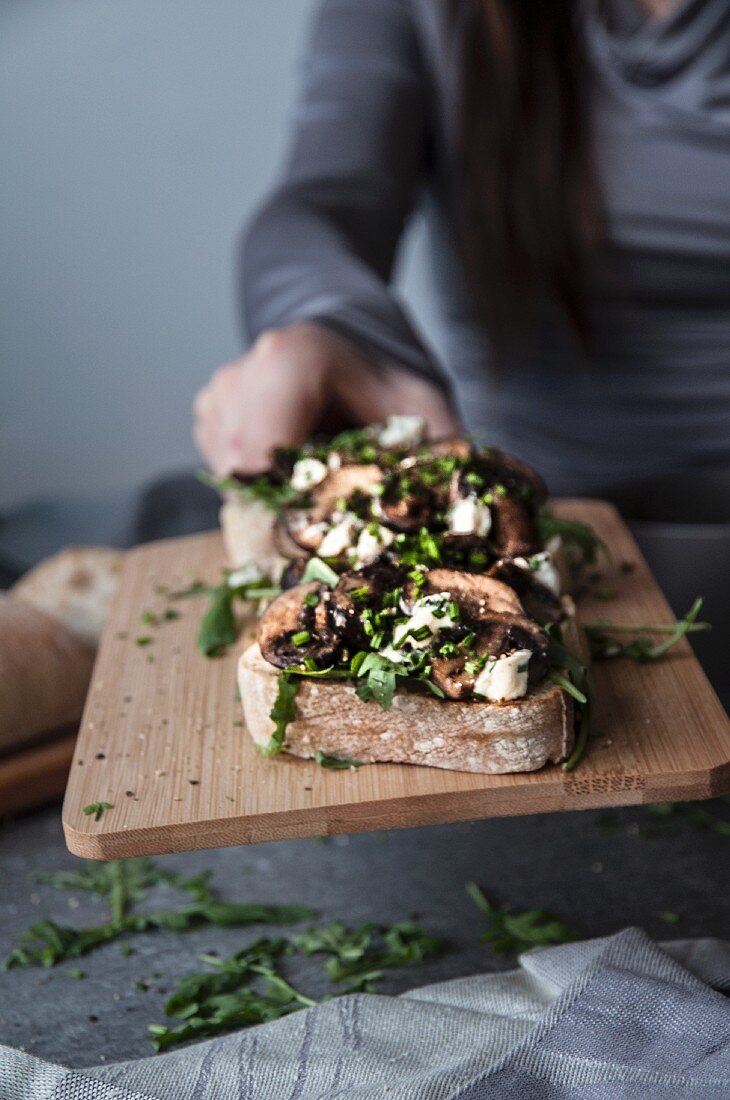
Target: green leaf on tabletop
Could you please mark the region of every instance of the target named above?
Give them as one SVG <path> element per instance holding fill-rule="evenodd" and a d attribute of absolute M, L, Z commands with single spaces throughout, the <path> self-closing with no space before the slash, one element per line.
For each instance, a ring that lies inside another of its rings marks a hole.
<path fill-rule="evenodd" d="M 548 910 L 535 909 L 514 913 L 506 906 L 494 906 L 475 883 L 468 883 L 466 889 L 468 894 L 477 906 L 489 919 L 489 924 L 485 932 L 479 937 L 481 942 L 487 942 L 496 953 L 519 953 L 535 947 L 553 945 L 571 942 L 578 938 L 577 933 L 563 921 Z"/>

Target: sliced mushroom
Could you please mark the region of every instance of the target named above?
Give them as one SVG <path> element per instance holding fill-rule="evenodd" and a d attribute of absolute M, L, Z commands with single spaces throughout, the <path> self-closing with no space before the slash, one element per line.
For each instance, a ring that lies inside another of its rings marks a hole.
<path fill-rule="evenodd" d="M 562 617 L 563 611 L 560 599 L 545 585 L 538 582 L 531 570 L 522 568 L 508 559 L 501 559 L 488 569 L 488 575 L 510 586 L 518 595 L 527 615 L 539 623 L 544 624 L 557 621 Z"/>
<path fill-rule="evenodd" d="M 269 605 L 259 623 L 258 641 L 265 660 L 276 667 L 283 668 L 302 663 L 305 658 L 311 658 L 319 668 L 328 665 L 336 659 L 342 649 L 343 641 L 333 625 L 330 606 L 330 592 L 327 587 L 316 582 L 298 585 L 285 591 Z M 310 636 L 299 644 L 295 644 L 293 638 L 305 632 Z M 313 595 L 317 595 L 317 603 L 311 606 L 305 601 Z"/>
<path fill-rule="evenodd" d="M 383 493 L 377 500 L 373 510 L 380 520 L 393 530 L 406 533 L 415 531 L 431 525 L 435 516 L 445 505 L 435 487 L 427 485 L 420 479 L 418 469 L 414 467 L 388 479 Z"/>
<path fill-rule="evenodd" d="M 411 602 L 419 596 L 447 591 L 462 609 L 466 617 L 475 622 L 502 614 L 517 616 L 524 616 L 524 610 L 516 593 L 507 585 L 487 575 L 442 568 L 428 570 L 425 576 L 425 582 L 419 588 L 411 580 L 406 591 L 406 601 Z"/>
<path fill-rule="evenodd" d="M 431 663 L 431 678 L 449 699 L 464 699 L 472 696 L 479 671 L 467 669 L 476 658 L 487 656 L 494 658 L 522 649 L 530 650 L 531 656 L 528 668 L 528 680 L 533 683 L 544 677 L 548 667 L 547 653 L 548 639 L 535 623 L 521 616 L 502 614 L 480 623 L 476 632 L 476 640 L 471 652 L 448 658 L 434 657 Z"/>
<path fill-rule="evenodd" d="M 431 457 L 456 457 L 462 459 L 468 459 L 474 452 L 474 448 L 470 441 L 461 437 L 449 437 L 434 441 L 426 445 Z"/>
<path fill-rule="evenodd" d="M 510 491 L 529 499 L 534 506 L 544 503 L 548 495 L 545 483 L 538 473 L 528 464 L 508 453 L 494 448 L 479 451 L 479 467 L 493 484 L 502 484 Z"/>
<path fill-rule="evenodd" d="M 342 466 L 331 471 L 328 475 L 310 494 L 312 506 L 309 512 L 310 522 L 314 524 L 329 520 L 342 500 L 347 501 L 356 490 L 368 495 L 375 484 L 382 480 L 383 473 L 380 467 L 374 464 L 353 464 Z"/>
<path fill-rule="evenodd" d="M 280 583 L 282 590 L 290 589 L 300 584 L 306 565 L 307 558 L 303 556 L 288 563 L 284 570 L 280 579 Z"/>
<path fill-rule="evenodd" d="M 525 501 L 514 499 L 507 495 L 495 494 L 492 506 L 492 512 L 494 523 L 490 536 L 501 557 L 512 557 L 531 554 L 537 547 L 537 532 L 531 510 Z"/>
<path fill-rule="evenodd" d="M 303 513 L 299 510 L 289 510 L 281 514 L 274 527 L 274 540 L 277 550 L 285 557 L 289 559 L 308 559 L 321 541 L 325 530 L 321 529 L 318 541 L 306 538 L 307 523 L 302 519 Z"/>
<path fill-rule="evenodd" d="M 386 595 L 401 587 L 405 578 L 405 570 L 386 558 L 379 558 L 374 562 L 360 570 L 353 571 L 343 574 L 331 594 L 331 611 L 333 624 L 349 646 L 360 647 L 366 645 L 366 638 L 360 617 L 362 610 L 369 607 L 382 607 Z"/>

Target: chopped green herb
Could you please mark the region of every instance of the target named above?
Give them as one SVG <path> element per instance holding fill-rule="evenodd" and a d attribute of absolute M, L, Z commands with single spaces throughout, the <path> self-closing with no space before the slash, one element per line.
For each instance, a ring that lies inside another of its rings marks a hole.
<path fill-rule="evenodd" d="M 88 816 L 94 814 L 94 820 L 98 822 L 106 810 L 114 808 L 112 804 L 105 801 L 99 801 L 90 804 L 83 808 L 83 813 Z"/>
<path fill-rule="evenodd" d="M 670 911 L 661 911 L 656 915 L 665 923 L 671 925 L 677 924 L 680 920 L 680 916 L 678 913 Z"/>
<path fill-rule="evenodd" d="M 135 638 L 135 644 L 140 647 L 144 647 L 150 645 L 153 640 L 151 636 L 147 635 L 140 635 Z"/>
<path fill-rule="evenodd" d="M 66 974 L 68 977 L 77 980 L 83 980 L 85 977 L 85 973 L 81 969 L 73 967 L 66 970 Z"/>
<path fill-rule="evenodd" d="M 304 599 L 304 605 L 308 607 L 314 607 L 318 606 L 319 602 L 319 595 L 315 592 L 311 592 L 306 595 Z"/>
<path fill-rule="evenodd" d="M 292 644 L 299 647 L 304 645 L 311 640 L 311 636 L 310 632 L 306 630 L 302 630 L 292 635 Z"/>

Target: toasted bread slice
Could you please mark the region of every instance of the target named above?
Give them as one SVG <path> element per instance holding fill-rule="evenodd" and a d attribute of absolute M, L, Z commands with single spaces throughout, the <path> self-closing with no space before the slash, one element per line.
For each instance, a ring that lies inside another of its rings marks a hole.
<path fill-rule="evenodd" d="M 533 686 L 524 698 L 504 703 L 442 701 L 432 696 L 403 690 L 397 691 L 390 709 L 384 710 L 374 702 L 361 702 L 352 683 L 302 678 L 296 698 L 296 719 L 286 727 L 286 751 L 296 756 L 312 758 L 318 750 L 330 756 L 364 762 L 394 762 L 426 765 L 453 770 L 488 773 L 524 772 L 539 769 L 549 761 L 558 763 L 568 757 L 574 742 L 572 699 L 548 679 Z M 257 643 L 242 653 L 237 673 L 247 729 L 258 746 L 267 744 L 275 726 L 268 715 L 276 698 L 278 670 L 264 660 Z"/>

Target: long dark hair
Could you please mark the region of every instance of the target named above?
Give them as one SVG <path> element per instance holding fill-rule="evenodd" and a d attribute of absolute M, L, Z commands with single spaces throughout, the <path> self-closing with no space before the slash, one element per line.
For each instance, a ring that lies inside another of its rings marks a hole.
<path fill-rule="evenodd" d="M 541 303 L 550 301 L 559 308 L 584 343 L 590 340 L 590 322 L 586 299 L 586 272 L 591 250 L 600 238 L 600 208 L 592 161 L 586 113 L 583 48 L 577 12 L 578 0 L 450 0 L 462 63 L 459 114 L 457 216 L 465 266 L 479 314 L 499 348 L 527 329 Z"/>

